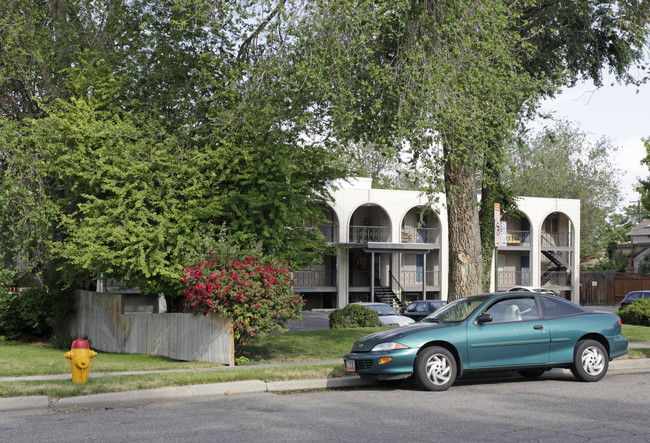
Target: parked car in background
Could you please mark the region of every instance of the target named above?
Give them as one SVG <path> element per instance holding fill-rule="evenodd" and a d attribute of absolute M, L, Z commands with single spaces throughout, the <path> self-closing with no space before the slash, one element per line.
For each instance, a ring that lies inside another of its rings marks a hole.
<path fill-rule="evenodd" d="M 650 299 L 650 290 L 640 290 L 638 291 L 633 291 L 628 293 L 620 303 L 619 310 L 621 310 L 631 304 L 635 301 L 641 299 Z"/>
<path fill-rule="evenodd" d="M 553 367 L 569 368 L 579 381 L 595 382 L 605 377 L 610 359 L 626 354 L 628 342 L 621 334 L 621 320 L 616 314 L 595 312 L 559 297 L 538 293 L 521 291 L 478 295 L 455 300 L 418 323 L 369 335 L 357 340 L 344 358 L 347 370 L 363 377 L 378 380 L 398 380 L 414 375 L 415 380 L 425 389 L 437 391 L 447 390 L 463 374 L 474 371 L 515 370 L 525 377 L 537 377 Z"/>
<path fill-rule="evenodd" d="M 522 291 L 535 292 L 551 295 L 558 295 L 556 292 L 550 289 L 541 287 L 523 286 L 516 286 L 509 289 L 508 288 L 508 292 L 518 292 Z"/>
<path fill-rule="evenodd" d="M 420 300 L 409 303 L 403 310 L 403 315 L 404 315 L 416 321 L 420 321 L 421 320 L 446 304 L 446 302 L 441 300 Z"/>
<path fill-rule="evenodd" d="M 384 326 L 402 326 L 416 322 L 414 320 L 401 314 L 388 304 L 376 302 L 358 302 L 355 303 L 369 308 L 378 313 L 380 322 Z"/>

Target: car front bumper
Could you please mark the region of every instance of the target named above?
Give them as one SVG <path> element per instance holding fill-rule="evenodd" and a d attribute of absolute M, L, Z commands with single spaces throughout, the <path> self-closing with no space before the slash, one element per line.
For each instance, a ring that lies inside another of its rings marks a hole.
<path fill-rule="evenodd" d="M 375 378 L 386 380 L 406 377 L 413 373 L 414 362 L 417 355 L 418 349 L 404 349 L 384 352 L 376 352 L 350 353 L 344 356 L 344 362 L 349 372 L 353 372 L 362 376 L 367 375 L 377 376 Z"/>

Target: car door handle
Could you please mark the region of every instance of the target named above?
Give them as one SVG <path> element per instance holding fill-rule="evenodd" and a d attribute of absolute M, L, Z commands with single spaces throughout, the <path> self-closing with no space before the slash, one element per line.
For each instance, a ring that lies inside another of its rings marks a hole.
<path fill-rule="evenodd" d="M 535 325 L 533 328 L 533 329 L 538 330 L 543 329 L 543 325 Z"/>

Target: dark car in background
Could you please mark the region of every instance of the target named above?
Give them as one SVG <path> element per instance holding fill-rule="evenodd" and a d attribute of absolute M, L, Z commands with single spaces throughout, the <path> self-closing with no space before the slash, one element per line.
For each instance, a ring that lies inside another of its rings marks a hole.
<path fill-rule="evenodd" d="M 641 290 L 637 291 L 633 291 L 628 293 L 625 297 L 620 303 L 619 311 L 621 310 L 634 302 L 634 301 L 642 299 L 650 299 L 650 290 Z"/>
<path fill-rule="evenodd" d="M 403 310 L 403 315 L 411 318 L 416 321 L 420 321 L 421 320 L 446 304 L 446 302 L 441 300 L 420 300 L 409 303 Z"/>

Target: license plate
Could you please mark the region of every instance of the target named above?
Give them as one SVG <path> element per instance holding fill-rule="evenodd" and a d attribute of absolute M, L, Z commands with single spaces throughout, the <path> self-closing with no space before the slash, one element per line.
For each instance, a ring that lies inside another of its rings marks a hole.
<path fill-rule="evenodd" d="M 346 360 L 346 365 L 347 371 L 354 372 L 356 369 L 355 360 Z"/>

